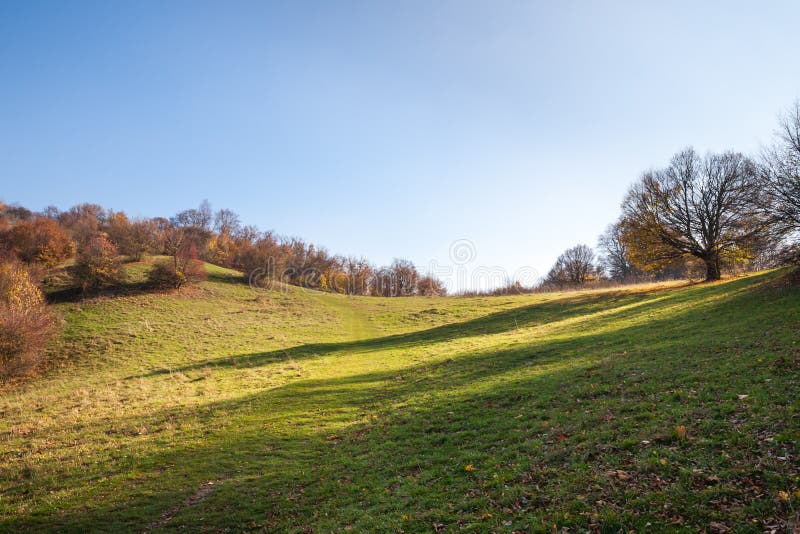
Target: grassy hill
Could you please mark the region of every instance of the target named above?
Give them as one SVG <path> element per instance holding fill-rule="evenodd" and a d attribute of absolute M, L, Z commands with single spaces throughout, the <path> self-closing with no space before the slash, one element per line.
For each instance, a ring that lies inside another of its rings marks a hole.
<path fill-rule="evenodd" d="M 216 531 L 551 531 L 565 526 L 613 532 L 621 529 L 740 531 L 789 530 L 800 510 L 800 344 L 800 289 L 784 284 L 778 271 L 707 285 L 651 285 L 618 290 L 487 298 L 353 298 L 280 287 L 273 291 L 255 291 L 240 282 L 236 273 L 213 267 L 209 281 L 173 294 L 138 293 L 57 304 L 67 323 L 53 350 L 54 366 L 40 377 L 0 389 L 0 531 L 141 531 L 182 529 Z"/>

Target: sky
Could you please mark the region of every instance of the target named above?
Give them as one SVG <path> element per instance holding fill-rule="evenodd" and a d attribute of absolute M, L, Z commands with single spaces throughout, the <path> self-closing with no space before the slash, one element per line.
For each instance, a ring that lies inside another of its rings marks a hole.
<path fill-rule="evenodd" d="M 665 165 L 675 152 L 690 145 L 702 152 L 732 149 L 753 155 L 771 141 L 778 114 L 800 97 L 800 1 L 548 2 L 501 0 L 215 2 L 189 1 L 41 2 L 0 2 L 0 199 L 35 209 L 92 202 L 139 217 L 168 216 L 208 199 L 214 208 L 234 209 L 244 222 L 321 244 L 333 253 L 363 255 L 380 265 L 400 256 L 438 274 L 455 289 L 485 285 L 486 269 L 525 279 L 545 274 L 560 252 L 580 242 L 594 246 L 601 231 L 616 219 L 626 189 L 644 170 Z"/>

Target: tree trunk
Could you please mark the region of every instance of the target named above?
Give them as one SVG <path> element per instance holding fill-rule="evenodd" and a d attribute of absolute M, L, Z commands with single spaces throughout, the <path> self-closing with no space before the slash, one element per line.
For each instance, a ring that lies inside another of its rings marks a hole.
<path fill-rule="evenodd" d="M 721 279 L 721 274 L 720 263 L 718 255 L 713 255 L 704 259 L 706 267 L 706 281 L 715 281 Z"/>

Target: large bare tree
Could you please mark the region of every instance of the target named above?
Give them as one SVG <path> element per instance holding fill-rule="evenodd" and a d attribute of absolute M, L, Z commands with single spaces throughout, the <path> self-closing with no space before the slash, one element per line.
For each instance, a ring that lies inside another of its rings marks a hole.
<path fill-rule="evenodd" d="M 762 175 L 766 190 L 764 206 L 776 225 L 776 229 L 784 235 L 800 233 L 800 100 L 790 110 L 781 117 L 776 135 L 776 143 L 764 152 L 762 159 Z"/>
<path fill-rule="evenodd" d="M 623 204 L 624 218 L 637 232 L 658 244 L 657 253 L 663 255 L 665 250 L 676 257 L 690 255 L 704 261 L 707 281 L 718 280 L 721 276 L 721 260 L 746 257 L 753 242 L 764 230 L 764 219 L 758 216 L 755 200 L 759 194 L 756 165 L 740 153 L 729 152 L 708 155 L 702 158 L 690 147 L 674 155 L 667 168 L 646 173 L 630 190 Z"/>

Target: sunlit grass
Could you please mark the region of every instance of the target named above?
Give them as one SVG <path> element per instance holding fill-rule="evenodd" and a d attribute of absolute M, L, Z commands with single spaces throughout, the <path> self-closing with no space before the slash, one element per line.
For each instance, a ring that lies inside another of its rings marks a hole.
<path fill-rule="evenodd" d="M 213 267 L 209 281 L 173 294 L 140 292 L 58 304 L 67 324 L 53 351 L 55 365 L 39 378 L 5 388 L 0 396 L 0 524 L 5 530 L 138 531 L 152 529 L 314 531 L 550 530 L 555 527 L 697 529 L 716 523 L 759 532 L 769 524 L 786 524 L 797 514 L 799 420 L 797 411 L 800 323 L 800 291 L 779 285 L 780 271 L 707 285 L 664 284 L 598 291 L 487 298 L 367 298 L 322 294 L 288 287 L 269 292 L 251 290 L 232 272 Z M 137 264 L 130 267 L 141 278 L 147 267 Z M 686 426 L 686 439 L 675 433 L 677 426 Z"/>

